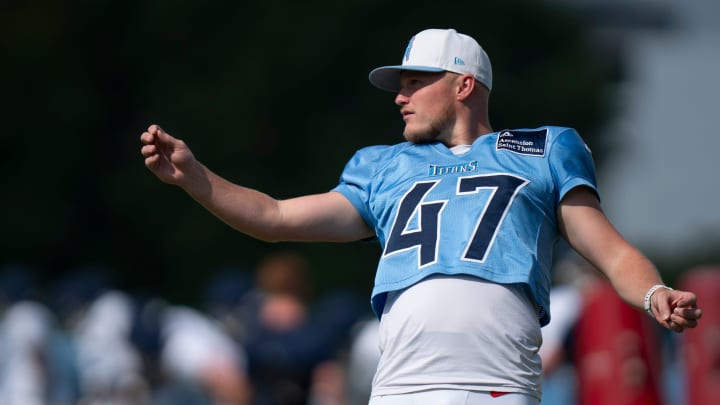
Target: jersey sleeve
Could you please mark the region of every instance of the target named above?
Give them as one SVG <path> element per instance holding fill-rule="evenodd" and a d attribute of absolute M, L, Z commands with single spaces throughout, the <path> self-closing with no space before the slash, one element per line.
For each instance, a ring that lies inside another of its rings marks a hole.
<path fill-rule="evenodd" d="M 586 186 L 590 188 L 599 196 L 594 163 L 591 152 L 581 137 L 574 129 L 568 128 L 561 128 L 558 133 L 549 152 L 549 163 L 554 182 L 557 186 L 558 194 L 556 197 L 558 202 L 572 189 L 579 186 Z"/>
<path fill-rule="evenodd" d="M 332 191 L 339 192 L 351 202 L 368 225 L 375 228 L 377 222 L 372 214 L 370 203 L 370 196 L 372 192 L 372 182 L 379 163 L 382 152 L 386 147 L 380 146 L 374 146 L 361 149 L 355 153 L 353 157 L 347 163 L 340 177 L 339 184 Z"/>

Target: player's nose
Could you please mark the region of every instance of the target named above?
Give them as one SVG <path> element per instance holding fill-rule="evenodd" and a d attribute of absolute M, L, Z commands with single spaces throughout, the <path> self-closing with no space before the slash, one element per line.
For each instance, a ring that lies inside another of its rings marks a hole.
<path fill-rule="evenodd" d="M 409 97 L 403 93 L 402 89 L 396 96 L 395 99 L 395 104 L 399 106 L 403 106 L 409 103 Z"/>

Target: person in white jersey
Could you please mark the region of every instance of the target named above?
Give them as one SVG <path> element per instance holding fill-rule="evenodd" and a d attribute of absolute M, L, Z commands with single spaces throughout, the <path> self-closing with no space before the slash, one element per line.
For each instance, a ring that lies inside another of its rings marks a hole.
<path fill-rule="evenodd" d="M 380 359 L 373 383 L 370 404 L 478 404 L 521 405 L 538 404 L 541 398 L 540 328 L 549 322 L 550 271 L 553 246 L 560 236 L 608 278 L 621 298 L 634 307 L 645 310 L 664 327 L 677 332 L 696 327 L 701 314 L 695 294 L 666 287 L 653 264 L 619 234 L 601 210 L 591 153 L 575 129 L 560 127 L 494 130 L 488 120 L 488 102 L 492 84 L 492 68 L 487 54 L 473 38 L 450 29 L 426 29 L 411 38 L 400 64 L 373 69 L 368 78 L 375 87 L 396 93 L 395 102 L 405 123 L 402 144 L 361 148 L 347 164 L 336 187 L 324 193 L 279 200 L 261 192 L 229 182 L 200 163 L 185 142 L 152 125 L 140 136 L 145 164 L 160 180 L 180 187 L 212 213 L 240 232 L 265 241 L 355 241 L 375 238 L 382 248 L 371 298 L 372 307 L 380 322 Z"/>

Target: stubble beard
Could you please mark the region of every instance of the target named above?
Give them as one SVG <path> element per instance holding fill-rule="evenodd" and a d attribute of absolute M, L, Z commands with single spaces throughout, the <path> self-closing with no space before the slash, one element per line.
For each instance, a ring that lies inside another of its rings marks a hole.
<path fill-rule="evenodd" d="M 403 134 L 405 139 L 411 143 L 420 144 L 430 143 L 435 142 L 438 137 L 439 132 L 434 130 L 418 131 L 409 131 L 406 129 Z"/>
<path fill-rule="evenodd" d="M 406 140 L 412 143 L 419 144 L 423 144 L 437 142 L 442 142 L 446 135 L 447 129 L 452 127 L 449 111 L 445 111 L 442 115 L 430 121 L 425 125 L 419 128 L 411 129 L 406 125 L 403 134 Z"/>

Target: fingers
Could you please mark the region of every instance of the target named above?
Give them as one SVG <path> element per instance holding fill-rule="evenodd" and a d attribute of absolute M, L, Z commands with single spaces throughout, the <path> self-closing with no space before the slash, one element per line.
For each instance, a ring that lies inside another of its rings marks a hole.
<path fill-rule="evenodd" d="M 698 308 L 684 308 L 676 307 L 673 311 L 669 321 L 673 324 L 683 328 L 694 328 L 698 325 L 698 321 L 702 316 L 702 310 Z"/>
<path fill-rule="evenodd" d="M 670 330 L 680 333 L 684 331 L 685 328 L 680 324 L 670 321 L 667 322 L 663 325 Z"/>
<path fill-rule="evenodd" d="M 666 299 L 659 299 L 656 304 L 657 305 L 658 321 L 672 331 L 681 332 L 688 328 L 694 328 L 698 326 L 698 321 L 702 316 L 702 310 L 696 307 L 697 298 L 692 292 L 676 291 L 668 292 Z"/>
<path fill-rule="evenodd" d="M 158 149 L 156 145 L 152 144 L 146 144 L 141 148 L 141 152 L 142 156 L 146 157 L 146 158 L 157 154 L 158 153 Z"/>
<path fill-rule="evenodd" d="M 174 139 L 162 130 L 162 128 L 154 124 L 149 126 L 147 130 L 140 135 L 140 140 L 143 145 L 141 149 L 141 155 L 146 158 L 145 160 L 145 164 L 149 169 L 157 166 L 161 157 L 162 148 L 171 143 Z"/>
<path fill-rule="evenodd" d="M 157 141 L 164 142 L 171 142 L 175 139 L 172 137 L 159 126 L 155 124 L 149 126 L 147 130 L 141 134 L 140 139 L 142 143 L 146 144 L 152 144 Z"/>
<path fill-rule="evenodd" d="M 159 161 L 160 157 L 158 154 L 154 154 L 154 155 L 146 157 L 145 162 L 146 167 L 152 169 L 156 167 Z"/>
<path fill-rule="evenodd" d="M 682 332 L 684 329 L 697 327 L 699 318 L 695 317 L 695 315 L 689 316 L 679 315 L 674 312 L 671 316 L 667 326 L 672 330 L 678 332 Z"/>
<path fill-rule="evenodd" d="M 140 135 L 140 140 L 143 145 L 141 149 L 141 154 L 145 159 L 145 166 L 151 169 L 156 168 L 159 163 L 161 157 L 160 154 L 160 147 L 156 144 L 159 134 L 162 130 L 158 125 L 151 125 L 147 130 Z"/>
<path fill-rule="evenodd" d="M 148 132 L 156 138 L 163 142 L 170 142 L 174 140 L 175 139 L 171 136 L 159 126 L 155 124 L 151 125 L 150 125 L 147 132 Z"/>
<path fill-rule="evenodd" d="M 690 307 L 676 307 L 673 311 L 673 316 L 678 316 L 691 319 L 700 319 L 702 316 L 702 311 L 700 308 Z"/>
<path fill-rule="evenodd" d="M 682 292 L 681 290 L 680 294 L 682 294 L 673 301 L 673 307 L 695 307 L 697 298 L 696 298 L 695 294 L 688 292 Z"/>
<path fill-rule="evenodd" d="M 154 137 L 150 132 L 146 131 L 142 133 L 140 137 L 140 141 L 144 144 L 149 144 L 153 143 L 155 138 Z"/>

